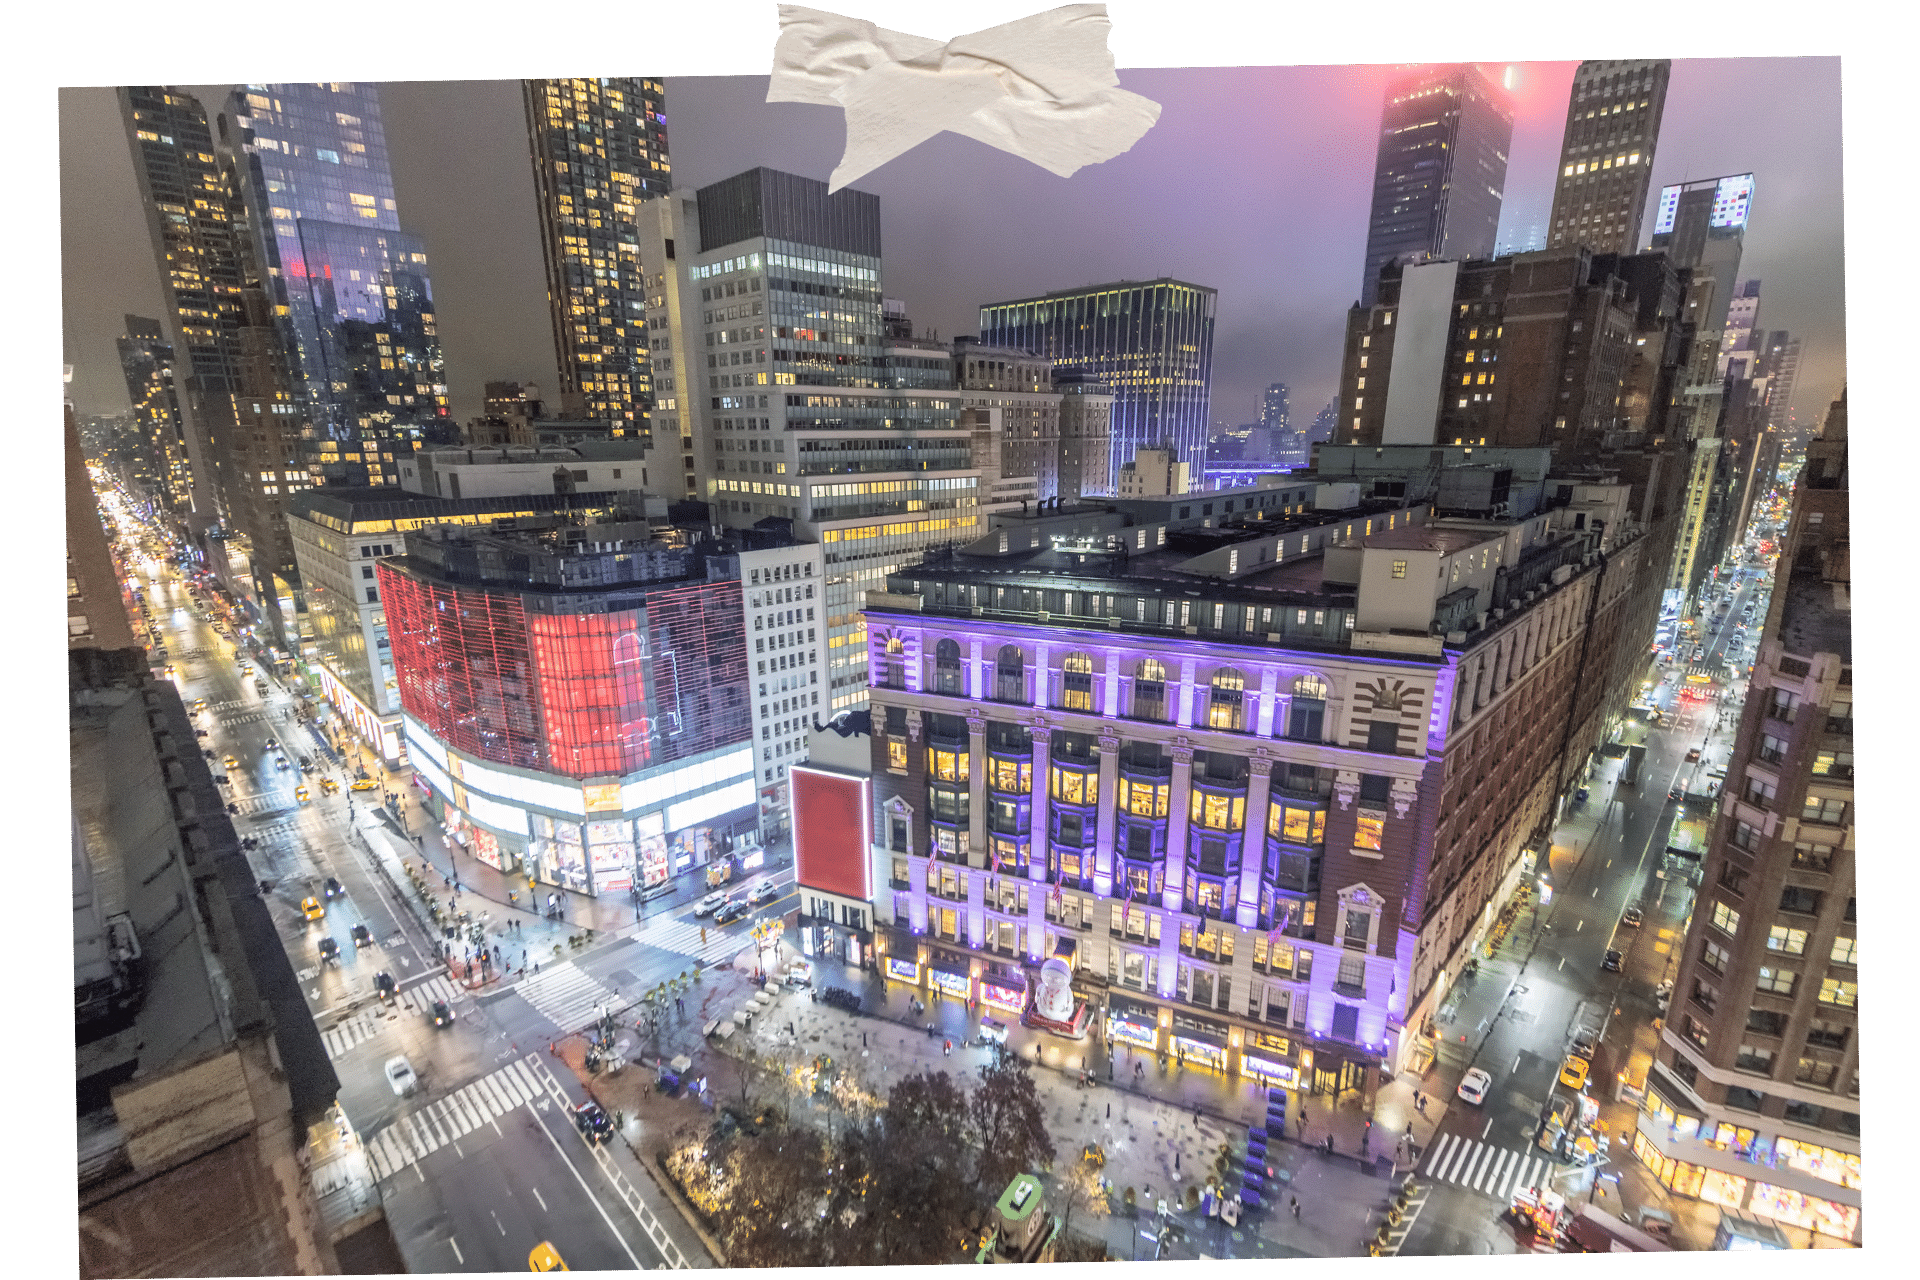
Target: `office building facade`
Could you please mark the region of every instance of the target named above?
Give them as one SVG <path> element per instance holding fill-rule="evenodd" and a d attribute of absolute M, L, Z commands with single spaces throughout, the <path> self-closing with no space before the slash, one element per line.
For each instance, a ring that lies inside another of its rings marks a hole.
<path fill-rule="evenodd" d="M 1807 449 L 1756 661 L 1680 962 L 1632 1143 L 1632 1152 L 1671 1191 L 1773 1221 L 1798 1245 L 1860 1242 L 1862 1190 L 1853 762 L 1853 721 L 1846 404 L 1844 393 Z"/>
<path fill-rule="evenodd" d="M 406 554 L 379 559 L 375 578 L 386 609 L 411 767 L 432 787 L 434 810 L 474 856 L 503 870 L 523 870 L 536 881 L 588 894 L 641 893 L 683 870 L 728 854 L 738 836 L 756 843 L 759 824 L 748 641 L 739 579 L 705 553 L 656 538 L 649 523 L 555 521 L 534 529 L 424 529 L 409 539 Z"/>
<path fill-rule="evenodd" d="M 1216 290 L 1166 278 L 1143 282 L 1117 282 L 980 307 L 980 343 L 1028 352 L 1051 359 L 1057 371 L 1103 384 L 1112 391 L 1111 445 L 1104 492 L 1115 492 L 1120 468 L 1139 448 L 1167 441 L 1195 468 L 1203 463 L 1209 431 L 1209 401 Z"/>
<path fill-rule="evenodd" d="M 1546 245 L 1550 249 L 1584 246 L 1598 253 L 1635 254 L 1642 249 L 1640 234 L 1671 68 L 1670 60 L 1603 60 L 1582 62 L 1576 70 L 1571 91 Z"/>
<path fill-rule="evenodd" d="M 397 462 L 423 440 L 449 442 L 453 433 L 424 242 L 403 228 L 395 199 L 376 85 L 360 83 L 250 84 L 234 90 L 221 123 L 222 145 L 232 152 L 253 235 L 252 257 L 260 264 L 282 335 L 294 389 L 310 427 L 308 469 L 314 484 L 383 485 L 395 483 Z"/>
<path fill-rule="evenodd" d="M 151 492 L 182 531 L 193 511 L 193 472 L 176 388 L 173 350 L 157 320 L 129 315 L 125 317 L 125 331 L 116 344 L 133 411 L 135 432 L 138 438 Z"/>
<path fill-rule="evenodd" d="M 989 536 L 952 564 L 924 565 L 870 597 L 872 766 L 876 963 L 885 977 L 1034 1020 L 1050 962 L 1064 963 L 1073 994 L 1035 1024 L 1072 1037 L 1092 1032 L 1228 1074 L 1370 1100 L 1383 1070 L 1422 1069 L 1434 1049 L 1430 1017 L 1505 897 L 1532 868 L 1541 832 L 1604 725 L 1600 640 L 1615 625 L 1631 572 L 1612 573 L 1603 554 L 1632 560 L 1638 540 L 1621 485 L 1595 485 L 1560 502 L 1539 449 L 1519 461 L 1522 517 L 1434 520 L 1431 493 L 1409 500 L 1364 498 L 1347 482 L 1124 503 L 1125 526 L 1058 538 L 1038 557 Z M 1124 573 L 1102 568 L 1117 544 L 1129 550 Z"/>
<path fill-rule="evenodd" d="M 1373 305 L 1381 268 L 1387 264 L 1492 256 L 1495 246 L 1512 132 L 1513 110 L 1507 92 L 1476 65 L 1450 65 L 1421 69 L 1397 78 L 1387 89 L 1381 115 L 1360 306 Z"/>
<path fill-rule="evenodd" d="M 757 751 L 760 833 L 769 843 L 791 832 L 791 784 L 788 771 L 806 760 L 809 727 L 830 713 L 830 690 L 824 635 L 818 624 L 825 602 L 825 569 L 821 545 L 780 538 L 755 538 L 757 544 L 739 552 L 738 571 L 746 614 L 746 633 L 750 638 L 753 691 L 750 745 Z"/>
<path fill-rule="evenodd" d="M 661 81 L 637 78 L 527 79 L 522 86 L 529 135 L 537 210 L 563 400 L 571 398 L 586 416 L 609 421 L 617 434 L 647 434 L 655 397 L 647 319 L 650 277 L 666 269 L 662 261 L 643 262 L 639 221 L 642 202 L 671 188 Z"/>

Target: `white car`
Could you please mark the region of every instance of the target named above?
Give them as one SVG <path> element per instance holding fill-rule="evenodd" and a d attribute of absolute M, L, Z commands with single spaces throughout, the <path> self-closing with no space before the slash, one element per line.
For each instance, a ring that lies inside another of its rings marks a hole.
<path fill-rule="evenodd" d="M 712 914 L 719 906 L 726 901 L 727 895 L 722 891 L 716 891 L 707 895 L 695 904 L 694 912 L 695 916 L 704 916 Z"/>
<path fill-rule="evenodd" d="M 412 1094 L 418 1088 L 418 1078 L 408 1060 L 403 1056 L 397 1056 L 390 1059 L 385 1063 L 384 1072 L 389 1085 L 397 1096 L 406 1096 Z"/>
<path fill-rule="evenodd" d="M 1478 1106 L 1483 1103 L 1492 1082 L 1490 1074 L 1483 1069 L 1473 1068 L 1466 1073 L 1457 1089 L 1457 1096 L 1470 1104 Z"/>

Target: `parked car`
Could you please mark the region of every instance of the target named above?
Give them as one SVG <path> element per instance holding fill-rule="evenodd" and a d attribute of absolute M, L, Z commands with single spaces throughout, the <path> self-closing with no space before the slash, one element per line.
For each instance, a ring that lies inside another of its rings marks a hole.
<path fill-rule="evenodd" d="M 1621 918 L 1621 925 L 1628 927 L 1639 927 L 1643 921 L 1643 911 L 1637 904 L 1627 907 Z"/>
<path fill-rule="evenodd" d="M 715 891 L 702 898 L 695 904 L 694 913 L 696 917 L 713 914 L 717 909 L 727 901 L 727 895 L 721 891 Z"/>
<path fill-rule="evenodd" d="M 1591 1064 L 1586 1058 L 1573 1054 L 1565 1059 L 1558 1078 L 1561 1084 L 1577 1091 L 1583 1088 L 1587 1080 Z"/>
<path fill-rule="evenodd" d="M 1622 958 L 1620 950 L 1608 949 L 1605 954 L 1602 963 L 1603 970 L 1611 972 L 1620 972 L 1622 968 Z"/>
<path fill-rule="evenodd" d="M 1589 1060 L 1593 1057 L 1597 1047 L 1597 1038 L 1593 1030 L 1583 1030 L 1575 1036 L 1571 1047 L 1573 1054 Z"/>
<path fill-rule="evenodd" d="M 1483 1104 L 1492 1082 L 1490 1074 L 1483 1069 L 1473 1068 L 1466 1073 L 1456 1090 L 1458 1097 L 1469 1104 L 1477 1106 Z"/>
<path fill-rule="evenodd" d="M 1685 757 L 1685 762 L 1690 763 L 1694 763 L 1699 761 L 1701 757 L 1701 750 L 1697 748 L 1688 750 Z"/>
<path fill-rule="evenodd" d="M 403 1056 L 396 1056 L 385 1063 L 384 1074 L 393 1092 L 398 1096 L 406 1096 L 415 1092 L 418 1086 L 418 1078 L 409 1061 Z"/>

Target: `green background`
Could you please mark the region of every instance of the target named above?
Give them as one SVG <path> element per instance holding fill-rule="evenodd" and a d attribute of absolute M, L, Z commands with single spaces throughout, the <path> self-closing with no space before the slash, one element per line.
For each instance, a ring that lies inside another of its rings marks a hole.
<path fill-rule="evenodd" d="M 8 580 L 0 604 L 8 698 L 1 751 L 6 861 L 15 866 L 10 927 L 0 930 L 8 980 L 6 1199 L 8 1273 L 72 1276 L 78 1265 L 67 994 L 68 913 L 60 910 L 67 828 L 60 653 L 60 276 L 55 89 L 64 84 L 410 81 L 585 75 L 765 75 L 781 28 L 773 0 L 700 0 L 694 4 L 446 4 L 135 4 L 114 0 L 14 12 L 5 31 L 13 69 L 4 82 L 15 157 L 0 205 L 14 259 L 0 354 L 25 402 L 6 396 Z M 1914 903 L 1914 859 L 1906 812 L 1888 803 L 1912 694 L 1879 665 L 1906 644 L 1918 583 L 1902 568 L 1920 414 L 1912 393 L 1914 289 L 1912 6 L 1846 0 L 1824 4 L 1537 4 L 1395 0 L 1308 6 L 1235 0 L 1110 0 L 1111 47 L 1121 67 L 1404 61 L 1841 56 L 1845 61 L 1849 342 L 1860 358 L 1860 386 L 1849 390 L 1851 435 L 1864 465 L 1859 479 L 1860 577 L 1883 582 L 1861 604 L 1855 661 L 1869 695 L 1859 702 L 1860 841 L 1879 855 L 1860 858 L 1860 901 L 1872 1000 L 1900 902 Z M 1905 1229 L 1914 1105 L 1905 1068 L 1915 1014 L 1888 1002 L 1866 1039 L 1866 1162 L 1874 1171 L 1868 1250 L 1844 1254 L 1634 1255 L 1634 1259 L 1539 1259 L 1537 1269 L 1705 1268 L 1717 1277 L 1827 1267 L 1917 1272 Z M 819 7 L 941 40 L 1052 8 L 1042 0 L 844 2 Z M 1417 1268 L 1424 1276 L 1483 1276 L 1484 1260 L 1308 1262 L 1318 1273 L 1333 1267 Z M 1305 1263 L 1212 1263 L 1244 1277 Z M 1220 121 L 1257 139 L 1259 120 Z M 1193 1265 L 1139 1263 L 1170 1275 Z"/>

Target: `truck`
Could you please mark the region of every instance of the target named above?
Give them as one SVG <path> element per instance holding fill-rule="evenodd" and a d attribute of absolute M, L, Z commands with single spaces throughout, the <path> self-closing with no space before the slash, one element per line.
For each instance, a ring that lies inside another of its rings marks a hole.
<path fill-rule="evenodd" d="M 1644 745 L 1634 745 L 1629 747 L 1620 776 L 1620 785 L 1630 787 L 1636 786 L 1645 751 Z"/>

